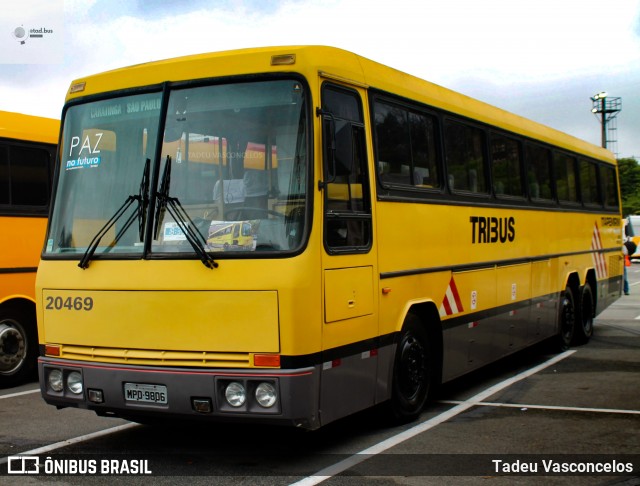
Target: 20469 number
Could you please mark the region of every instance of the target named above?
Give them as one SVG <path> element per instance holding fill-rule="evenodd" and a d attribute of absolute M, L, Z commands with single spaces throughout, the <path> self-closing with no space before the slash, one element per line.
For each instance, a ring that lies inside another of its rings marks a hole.
<path fill-rule="evenodd" d="M 93 308 L 94 303 L 92 297 L 73 297 L 69 296 L 65 298 L 59 296 L 57 297 L 48 296 L 46 299 L 46 303 L 45 310 L 62 310 L 91 311 Z"/>

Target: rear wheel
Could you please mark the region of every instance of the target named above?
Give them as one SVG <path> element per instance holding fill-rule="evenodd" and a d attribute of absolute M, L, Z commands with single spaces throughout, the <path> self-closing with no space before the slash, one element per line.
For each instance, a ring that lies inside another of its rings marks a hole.
<path fill-rule="evenodd" d="M 416 315 L 409 314 L 403 327 L 396 351 L 393 374 L 391 409 L 394 419 L 404 422 L 414 420 L 420 415 L 428 396 L 432 381 L 432 361 L 427 334 L 420 320 Z"/>
<path fill-rule="evenodd" d="M 12 387 L 25 382 L 35 376 L 35 371 L 37 356 L 37 342 L 34 318 L 22 309 L 12 307 L 8 307 L 0 310 L 0 388 Z"/>
<path fill-rule="evenodd" d="M 561 352 L 568 349 L 570 346 L 574 336 L 576 325 L 576 316 L 575 301 L 573 293 L 570 287 L 567 287 L 561 296 L 559 312 L 559 331 L 556 340 L 557 346 Z"/>
<path fill-rule="evenodd" d="M 589 284 L 586 282 L 580 293 L 579 310 L 576 321 L 574 336 L 574 342 L 581 344 L 589 341 L 593 334 L 594 328 L 594 302 L 592 290 Z"/>

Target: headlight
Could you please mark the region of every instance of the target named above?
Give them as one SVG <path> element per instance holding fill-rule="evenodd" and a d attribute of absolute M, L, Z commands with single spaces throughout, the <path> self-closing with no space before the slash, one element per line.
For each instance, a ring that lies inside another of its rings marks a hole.
<path fill-rule="evenodd" d="M 271 407 L 276 403 L 277 399 L 277 393 L 275 387 L 270 383 L 266 382 L 262 382 L 256 387 L 255 396 L 256 400 L 261 407 L 267 408 Z"/>
<path fill-rule="evenodd" d="M 231 406 L 236 407 L 241 407 L 245 403 L 246 399 L 246 391 L 244 387 L 241 383 L 236 382 L 232 382 L 227 385 L 225 392 L 225 396 L 227 401 Z"/>
<path fill-rule="evenodd" d="M 61 392 L 63 389 L 63 374 L 61 370 L 57 369 L 54 369 L 49 372 L 48 378 L 48 382 L 50 389 L 56 392 Z"/>
<path fill-rule="evenodd" d="M 77 371 L 73 371 L 68 374 L 67 379 L 67 388 L 73 393 L 77 395 L 83 393 L 83 388 L 82 375 Z"/>

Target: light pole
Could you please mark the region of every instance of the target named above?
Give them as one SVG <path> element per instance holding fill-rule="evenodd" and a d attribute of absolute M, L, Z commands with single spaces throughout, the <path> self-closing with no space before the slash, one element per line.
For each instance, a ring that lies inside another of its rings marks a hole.
<path fill-rule="evenodd" d="M 608 97 L 607 93 L 603 91 L 591 97 L 593 103 L 592 108 L 592 112 L 596 115 L 601 114 L 601 143 L 603 148 L 607 148 L 607 124 L 610 120 L 614 119 L 621 110 L 621 98 L 618 97 L 614 98 Z"/>

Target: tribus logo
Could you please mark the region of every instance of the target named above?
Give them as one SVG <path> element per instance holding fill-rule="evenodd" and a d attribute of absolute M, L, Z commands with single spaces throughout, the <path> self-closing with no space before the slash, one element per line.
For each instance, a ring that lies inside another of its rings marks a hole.
<path fill-rule="evenodd" d="M 471 244 L 482 243 L 499 243 L 514 242 L 516 234 L 514 217 L 500 217 L 502 218 L 493 217 L 471 216 L 470 221 L 472 228 Z"/>

